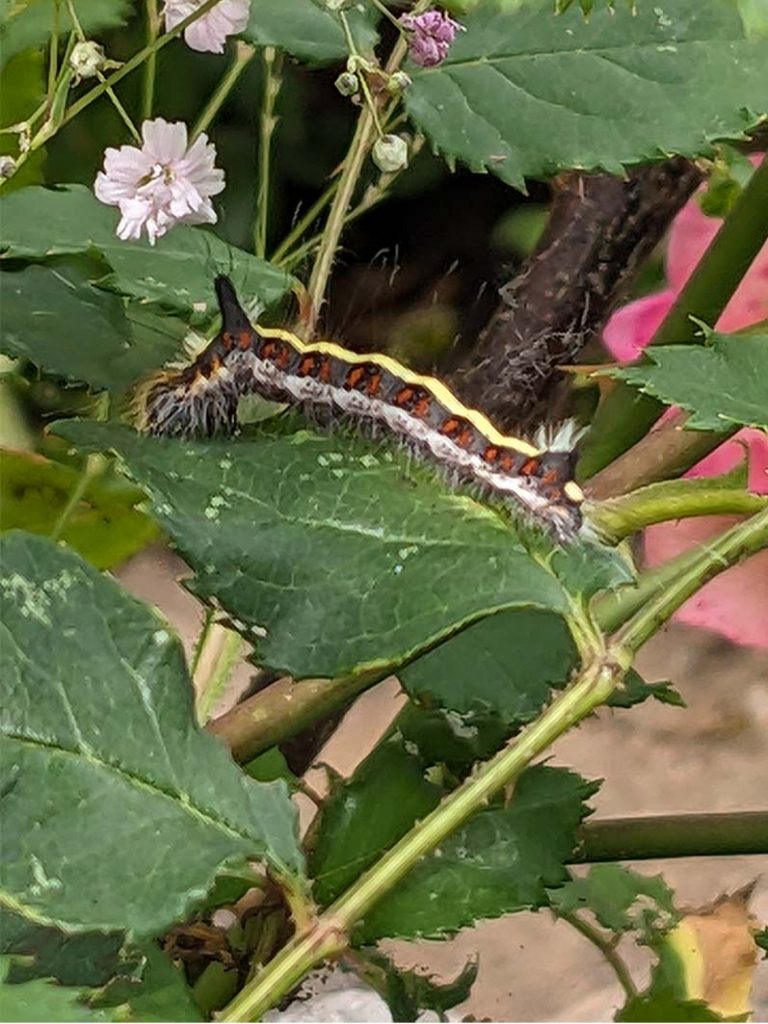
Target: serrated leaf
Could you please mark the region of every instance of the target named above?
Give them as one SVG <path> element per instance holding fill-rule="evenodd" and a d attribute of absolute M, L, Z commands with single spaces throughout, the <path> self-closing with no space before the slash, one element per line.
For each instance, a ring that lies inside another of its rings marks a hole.
<path fill-rule="evenodd" d="M 359 953 L 365 961 L 364 976 L 384 998 L 390 1010 L 393 1021 L 409 1022 L 417 1020 L 421 1012 L 427 1010 L 437 1014 L 440 1020 L 444 1020 L 446 1012 L 468 998 L 478 973 L 478 959 L 470 959 L 456 977 L 449 982 L 439 983 L 434 978 L 415 969 L 411 970 L 399 968 L 379 950 L 367 949 Z"/>
<path fill-rule="evenodd" d="M 652 929 L 669 927 L 677 917 L 673 903 L 674 895 L 661 875 L 648 877 L 616 864 L 602 864 L 591 867 L 586 876 L 572 879 L 560 888 L 550 892 L 550 902 L 553 910 L 560 915 L 586 909 L 592 911 L 600 925 L 616 933 L 637 930 L 647 936 Z"/>
<path fill-rule="evenodd" d="M 565 861 L 573 851 L 577 826 L 589 812 L 584 802 L 598 787 L 564 769 L 535 766 L 521 774 L 509 806 L 494 806 L 475 814 L 433 853 L 424 858 L 385 899 L 371 910 L 360 925 L 359 938 L 367 942 L 386 937 L 425 938 L 449 935 L 484 918 L 494 918 L 514 911 L 539 907 L 547 903 L 546 889 L 562 882 L 567 876 Z"/>
<path fill-rule="evenodd" d="M 0 538 L 2 621 L 1 659 L 4 813 L 1 901 L 32 919 L 72 929 L 122 929 L 149 936 L 178 919 L 208 890 L 222 864 L 247 858 L 265 858 L 280 873 L 301 871 L 294 811 L 283 783 L 256 784 L 237 769 L 220 744 L 195 724 L 191 687 L 180 644 L 160 617 L 71 552 L 18 531 Z"/>
<path fill-rule="evenodd" d="M 491 509 L 446 490 L 432 473 L 388 449 L 340 433 L 330 437 L 301 430 L 288 434 L 264 426 L 255 438 L 189 443 L 143 436 L 115 425 L 61 421 L 54 430 L 83 448 L 116 451 L 150 496 L 154 514 L 196 573 L 188 585 L 200 597 L 217 600 L 241 627 L 255 627 L 259 662 L 300 676 L 340 676 L 365 667 L 395 667 L 466 623 L 503 607 L 538 607 L 565 610 L 562 586 L 526 552 L 512 527 Z"/>
<path fill-rule="evenodd" d="M 94 389 L 122 390 L 179 353 L 187 329 L 182 321 L 174 317 L 152 315 L 149 311 L 128 308 L 122 297 L 92 285 L 90 272 L 78 262 L 57 262 L 56 266 L 32 265 L 15 272 L 0 271 L 0 299 L 4 313 L 0 330 L 0 350 L 11 356 L 29 360 L 42 369 L 75 382 L 82 382 Z"/>
<path fill-rule="evenodd" d="M 9 958 L 0 956 L 0 1021 L 19 1022 L 38 1022 L 42 1021 L 71 1022 L 109 1021 L 111 1017 L 106 1011 L 92 1010 L 84 1002 L 85 993 L 78 988 L 66 987 L 53 981 L 38 979 L 18 984 L 8 984 L 6 977 L 10 964 Z"/>
<path fill-rule="evenodd" d="M 490 712 L 506 726 L 516 727 L 530 721 L 550 699 L 552 689 L 564 687 L 578 662 L 577 650 L 564 620 L 551 612 L 529 610 L 500 612 L 472 625 L 399 671 L 399 678 L 410 695 L 428 706 L 435 703 L 462 716 L 460 728 L 481 727 L 477 712 Z M 612 706 L 627 708 L 652 697 L 662 702 L 678 705 L 683 701 L 668 683 L 646 684 L 634 670 L 630 670 L 621 689 L 617 689 L 608 702 Z"/>
<path fill-rule="evenodd" d="M 644 1024 L 651 1022 L 690 1022 L 696 1024 L 721 1021 L 723 1018 L 709 1009 L 704 1002 L 681 999 L 668 989 L 659 988 L 651 993 L 638 995 L 630 999 L 614 1018 L 617 1022 L 636 1022 Z"/>
<path fill-rule="evenodd" d="M 224 242 L 211 232 L 196 227 L 178 225 L 152 247 L 147 240 L 121 241 L 115 234 L 120 212 L 99 202 L 88 188 L 78 185 L 53 188 L 31 187 L 0 197 L 0 248 L 5 250 L 5 257 L 36 260 L 58 255 L 67 255 L 97 251 L 103 255 L 113 272 L 96 283 L 143 302 L 155 302 L 190 319 L 193 312 L 210 320 L 217 310 L 212 280 L 217 273 L 226 273 L 233 281 L 238 292 L 245 297 L 257 297 L 262 305 L 274 303 L 286 292 L 290 283 L 289 276 L 268 263 Z"/>
<path fill-rule="evenodd" d="M 45 44 L 53 32 L 56 23 L 53 3 L 48 0 L 0 0 L 0 47 L 3 62 L 19 51 Z M 86 36 L 92 37 L 103 30 L 114 28 L 124 24 L 133 9 L 130 0 L 74 0 L 74 8 L 79 22 Z M 58 24 L 60 38 L 72 31 L 74 27 L 66 4 L 61 4 L 58 13 Z"/>
<path fill-rule="evenodd" d="M 479 709 L 461 712 L 445 708 L 429 708 L 409 704 L 397 718 L 397 728 L 408 746 L 417 750 L 421 760 L 426 765 L 446 764 L 453 771 L 463 775 L 465 769 L 477 761 L 486 759 L 499 750 L 514 730 L 494 711 Z"/>
<path fill-rule="evenodd" d="M 338 787 L 324 805 L 318 828 L 314 835 L 308 870 L 314 879 L 313 895 L 321 906 L 328 905 L 400 837 L 437 805 L 442 792 L 425 779 L 419 760 L 406 752 L 398 741 L 390 741 L 378 747 L 356 770 L 351 779 Z"/>
<path fill-rule="evenodd" d="M 38 978 L 54 979 L 62 984 L 72 986 L 95 987 L 106 983 L 117 970 L 126 938 L 124 932 L 67 932 L 33 922 L 6 908 L 0 908 L 0 954 L 10 955 L 6 980 L 10 984 L 19 984 Z"/>
<path fill-rule="evenodd" d="M 122 1021 L 151 1022 L 194 1022 L 203 1020 L 181 968 L 176 966 L 154 942 L 146 944 L 141 950 L 143 961 L 140 969 L 132 977 L 117 977 L 90 1001 L 90 1006 L 106 1012 L 109 1007 L 119 1007 L 118 1011 L 113 1010 L 111 1016 Z"/>
<path fill-rule="evenodd" d="M 458 34 L 444 63 L 432 68 L 407 67 L 414 82 L 404 94 L 409 116 L 448 160 L 459 159 L 475 169 L 489 170 L 511 184 L 521 187 L 526 177 L 543 178 L 568 168 L 603 169 L 617 173 L 624 167 L 671 153 L 692 156 L 708 152 L 712 140 L 738 138 L 768 111 L 765 68 L 768 64 L 768 41 L 748 38 L 736 7 L 716 0 L 666 0 L 663 4 L 639 3 L 635 14 L 622 3 L 612 11 L 601 5 L 586 21 L 577 7 L 558 17 L 553 16 L 550 0 L 539 0 L 510 11 L 491 3 L 478 5 L 464 20 L 466 31 Z"/>
<path fill-rule="evenodd" d="M 276 46 L 301 59 L 317 63 L 340 60 L 350 55 L 338 15 L 312 0 L 280 0 L 279 5 L 272 0 L 251 0 L 249 22 L 241 37 L 254 44 Z M 359 6 L 346 12 L 358 52 L 371 53 L 377 39 L 375 25 L 378 15 L 372 5 Z"/>
<path fill-rule="evenodd" d="M 730 335 L 708 332 L 707 346 L 677 345 L 646 348 L 643 363 L 616 371 L 611 375 L 619 377 L 668 404 L 680 406 L 692 414 L 685 424 L 690 429 L 721 431 L 738 424 L 768 429 L 768 334 Z"/>
<path fill-rule="evenodd" d="M 507 724 L 524 723 L 538 713 L 549 698 L 551 687 L 564 684 L 576 662 L 576 649 L 564 620 L 549 611 L 523 610 L 501 612 L 473 625 L 401 670 L 399 677 L 404 687 L 414 698 L 435 701 L 440 705 L 460 713 L 487 709 L 494 710 Z"/>
<path fill-rule="evenodd" d="M 106 569 L 119 564 L 158 537 L 159 531 L 155 522 L 133 506 L 144 496 L 117 496 L 112 489 L 91 482 L 71 513 L 60 538 L 97 568 Z M 0 449 L 0 532 L 18 528 L 45 536 L 51 534 L 80 481 L 80 472 L 69 466 L 50 461 L 33 453 Z"/>

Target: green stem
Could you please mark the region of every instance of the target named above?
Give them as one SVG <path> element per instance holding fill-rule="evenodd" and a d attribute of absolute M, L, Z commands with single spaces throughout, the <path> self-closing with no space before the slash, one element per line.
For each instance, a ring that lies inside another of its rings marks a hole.
<path fill-rule="evenodd" d="M 591 820 L 581 825 L 578 855 L 571 862 L 588 863 L 710 856 L 759 855 L 768 854 L 768 811 L 742 811 L 710 814 L 654 815 L 642 817 Z"/>
<path fill-rule="evenodd" d="M 69 496 L 64 508 L 55 523 L 49 535 L 51 541 L 56 542 L 60 539 L 63 532 L 72 515 L 92 482 L 103 473 L 107 465 L 107 460 L 102 454 L 96 453 L 87 456 L 82 470 L 78 479 Z"/>
<path fill-rule="evenodd" d="M 365 191 L 361 199 L 345 216 L 343 225 L 344 229 L 382 200 L 392 183 L 403 173 L 404 169 L 391 173 L 383 173 L 375 184 L 370 185 Z M 323 233 L 319 233 L 303 243 L 285 257 L 282 262 L 287 269 L 291 269 L 306 256 L 319 246 L 323 237 Z M 425 141 L 423 136 L 418 136 L 412 144 L 410 154 L 411 160 L 421 149 Z"/>
<path fill-rule="evenodd" d="M 768 546 L 768 508 L 731 528 L 712 541 L 701 545 L 687 568 L 670 581 L 666 588 L 659 589 L 613 637 L 613 645 L 631 654 L 637 652 L 643 645 L 678 608 L 710 579 L 752 554 Z"/>
<path fill-rule="evenodd" d="M 333 181 L 300 219 L 296 223 L 289 233 L 273 253 L 270 259 L 273 263 L 280 265 L 284 264 L 292 246 L 298 241 L 306 230 L 312 225 L 319 215 L 332 200 L 338 188 L 338 178 Z"/>
<path fill-rule="evenodd" d="M 671 520 L 710 515 L 745 515 L 757 512 L 768 507 L 768 498 L 751 493 L 743 487 L 727 486 L 713 478 L 668 481 L 643 487 L 628 494 L 589 506 L 587 514 L 590 522 L 609 543 L 616 543 L 633 533 L 650 525 Z"/>
<path fill-rule="evenodd" d="M 53 0 L 53 23 L 51 36 L 49 46 L 49 65 L 48 72 L 46 106 L 50 106 L 53 100 L 58 76 L 58 54 L 60 19 L 60 0 Z"/>
<path fill-rule="evenodd" d="M 637 991 L 628 968 L 622 957 L 617 954 L 614 941 L 605 937 L 600 931 L 585 921 L 576 912 L 564 912 L 556 916 L 567 922 L 593 945 L 597 948 L 613 970 L 628 999 L 635 998 Z"/>
<path fill-rule="evenodd" d="M 272 138 L 277 122 L 275 114 L 275 106 L 282 82 L 281 72 L 282 64 L 282 56 L 274 47 L 266 46 L 262 52 L 264 78 L 263 85 L 263 97 L 260 122 L 258 182 L 256 201 L 256 215 L 254 229 L 254 251 L 256 256 L 264 259 L 266 255 L 269 213 L 270 179 L 270 162 Z"/>
<path fill-rule="evenodd" d="M 246 762 L 346 703 L 387 676 L 388 672 L 371 672 L 342 679 L 307 679 L 297 682 L 288 678 L 280 679 L 210 723 L 207 728 L 225 742 L 238 762 Z"/>
<path fill-rule="evenodd" d="M 376 125 L 370 104 L 366 104 L 361 110 L 351 144 L 345 159 L 338 185 L 324 230 L 323 237 L 312 271 L 308 287 L 308 296 L 310 304 L 309 320 L 305 329 L 306 336 L 311 337 L 315 330 L 347 213 L 364 163 L 376 132 Z M 401 37 L 393 49 L 385 70 L 386 74 L 391 74 L 400 64 L 406 53 L 407 43 Z"/>
<path fill-rule="evenodd" d="M 714 326 L 768 237 L 768 159 L 756 170 L 653 338 L 653 345 L 701 343 L 700 328 L 691 320 L 692 316 Z M 580 470 L 586 478 L 590 477 L 644 436 L 663 411 L 664 406 L 656 400 L 620 382 L 603 402 L 595 418 L 582 454 Z"/>
<path fill-rule="evenodd" d="M 156 50 L 149 53 L 144 71 L 142 102 L 142 119 L 146 120 L 152 117 L 154 106 L 154 100 L 157 66 L 157 59 Z M 146 22 L 147 27 L 146 38 L 146 47 L 152 47 L 159 34 L 160 28 L 160 20 L 158 9 L 157 0 L 145 0 Z"/>
<path fill-rule="evenodd" d="M 250 44 L 240 41 L 236 41 L 234 56 L 230 66 L 219 82 L 215 90 L 206 104 L 191 131 L 190 142 L 194 141 L 202 132 L 206 131 L 232 91 L 242 73 L 255 55 L 256 51 Z"/>
<path fill-rule="evenodd" d="M 263 1013 L 294 988 L 308 971 L 327 957 L 341 952 L 347 944 L 353 927 L 378 902 L 427 854 L 434 850 L 459 826 L 513 780 L 558 737 L 589 714 L 610 696 L 627 666 L 606 653 L 595 658 L 537 720 L 525 729 L 511 746 L 502 750 L 449 796 L 366 872 L 303 934 L 297 934 L 253 982 L 247 985 L 222 1013 L 221 1019 L 227 1021 L 259 1020 Z"/>
<path fill-rule="evenodd" d="M 100 82 L 105 84 L 107 95 L 135 141 L 141 145 L 141 137 L 132 120 L 100 70 L 96 74 Z M 86 42 L 86 37 L 76 13 L 73 0 L 66 0 L 71 19 L 79 42 Z"/>
<path fill-rule="evenodd" d="M 591 478 L 585 488 L 590 498 L 597 499 L 610 498 L 649 484 L 681 475 L 727 440 L 738 428 L 719 433 L 683 429 L 688 415 L 678 412 L 650 432 L 639 442 Z M 579 478 L 584 477 L 579 466 Z"/>

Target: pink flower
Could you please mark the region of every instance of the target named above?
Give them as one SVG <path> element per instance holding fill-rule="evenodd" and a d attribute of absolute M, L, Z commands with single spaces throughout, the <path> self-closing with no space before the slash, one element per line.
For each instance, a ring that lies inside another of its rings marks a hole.
<path fill-rule="evenodd" d="M 694 197 L 675 219 L 669 238 L 666 260 L 668 288 L 657 294 L 639 299 L 618 310 L 610 319 L 602 338 L 610 353 L 621 362 L 634 361 L 650 341 L 719 228 L 722 221 L 704 216 Z M 712 630 L 739 644 L 768 648 L 768 551 L 764 551 L 713 579 L 678 611 L 676 620 Z M 768 495 L 768 436 L 760 430 L 744 429 L 696 465 L 685 475 L 690 478 L 718 475 L 732 470 L 747 457 L 749 490 Z M 712 538 L 737 521 L 736 517 L 710 516 L 656 525 L 645 530 L 645 561 L 653 567 Z M 716 325 L 722 331 L 735 331 L 768 318 L 768 243 L 765 243 Z M 762 157 L 755 157 L 752 162 L 759 163 Z"/>
<path fill-rule="evenodd" d="M 430 67 L 438 65 L 444 60 L 458 31 L 464 31 L 464 27 L 444 13 L 435 10 L 416 15 L 404 14 L 399 19 L 400 24 L 412 34 L 409 41 L 409 54 L 414 63 L 423 67 Z"/>
<path fill-rule="evenodd" d="M 197 51 L 223 53 L 227 36 L 241 33 L 249 22 L 250 0 L 221 0 L 214 7 L 189 26 L 182 35 L 188 46 Z M 174 27 L 194 12 L 201 4 L 203 0 L 166 0 L 163 12 L 166 30 Z"/>
<path fill-rule="evenodd" d="M 209 198 L 224 189 L 224 172 L 214 166 L 216 154 L 206 135 L 202 133 L 188 149 L 186 124 L 178 122 L 170 123 L 159 117 L 142 125 L 142 149 L 130 145 L 105 150 L 104 170 L 97 175 L 94 188 L 97 199 L 106 204 L 118 206 L 122 215 L 116 232 L 120 239 L 138 239 L 145 229 L 151 245 L 177 223 L 216 223 L 217 217 Z"/>

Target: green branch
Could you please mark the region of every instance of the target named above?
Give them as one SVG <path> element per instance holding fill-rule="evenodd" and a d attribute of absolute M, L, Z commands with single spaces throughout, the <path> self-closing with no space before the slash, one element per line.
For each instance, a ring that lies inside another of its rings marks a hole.
<path fill-rule="evenodd" d="M 216 88 L 195 123 L 190 136 L 190 143 L 196 139 L 201 133 L 206 131 L 228 97 L 248 64 L 255 55 L 255 48 L 249 44 L 238 40 L 235 44 L 234 56 L 229 67 L 220 80 Z"/>
<path fill-rule="evenodd" d="M 691 315 L 714 326 L 752 263 L 768 238 L 768 159 L 755 172 L 653 338 L 653 345 L 701 343 L 700 329 L 691 319 Z M 620 382 L 604 400 L 598 410 L 582 453 L 580 469 L 586 479 L 591 477 L 644 436 L 665 408 L 660 402 Z"/>
<path fill-rule="evenodd" d="M 565 921 L 596 947 L 613 970 L 628 999 L 635 998 L 637 991 L 628 968 L 621 956 L 617 953 L 614 941 L 604 936 L 599 930 L 588 923 L 575 912 L 560 912 L 556 916 L 560 919 Z"/>
<path fill-rule="evenodd" d="M 588 519 L 610 543 L 616 543 L 633 533 L 650 525 L 672 520 L 710 515 L 746 515 L 758 512 L 768 507 L 768 498 L 751 493 L 743 487 L 728 486 L 714 478 L 661 482 L 640 488 L 625 495 L 589 505 Z"/>
<path fill-rule="evenodd" d="M 710 814 L 659 815 L 587 821 L 581 827 L 578 851 L 571 863 L 589 863 L 706 856 L 768 855 L 768 811 L 742 811 L 737 812 Z"/>

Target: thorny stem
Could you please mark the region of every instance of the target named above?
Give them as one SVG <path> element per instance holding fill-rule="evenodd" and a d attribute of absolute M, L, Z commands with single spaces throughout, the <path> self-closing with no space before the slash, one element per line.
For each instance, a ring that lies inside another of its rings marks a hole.
<path fill-rule="evenodd" d="M 149 55 L 144 70 L 142 105 L 142 120 L 151 119 L 153 113 L 157 63 L 156 51 L 152 51 Z M 145 0 L 147 32 L 147 46 L 152 46 L 157 38 L 160 30 L 160 20 L 158 10 L 157 0 Z"/>
<path fill-rule="evenodd" d="M 637 996 L 637 991 L 628 968 L 622 957 L 617 953 L 614 941 L 606 937 L 599 931 L 574 912 L 560 912 L 556 916 L 565 921 L 596 947 L 613 970 L 628 999 Z"/>
<path fill-rule="evenodd" d="M 742 515 L 754 513 L 768 507 L 768 498 L 749 492 L 742 487 L 730 486 L 711 478 L 663 482 L 643 487 L 625 495 L 594 504 L 589 508 L 588 517 L 590 522 L 608 542 L 614 544 L 637 531 L 654 524 L 671 520 L 709 515 Z"/>
<path fill-rule="evenodd" d="M 288 258 L 292 258 L 291 248 L 301 237 L 307 228 L 311 226 L 322 211 L 332 200 L 338 188 L 338 179 L 335 179 L 294 225 L 290 232 L 283 240 L 271 256 L 271 262 L 280 265 L 286 264 Z"/>
<path fill-rule="evenodd" d="M 235 52 L 232 62 L 203 109 L 193 127 L 190 138 L 190 142 L 194 141 L 202 132 L 206 131 L 232 91 L 242 73 L 255 55 L 256 49 L 249 44 L 238 40 L 235 45 Z"/>
<path fill-rule="evenodd" d="M 257 257 L 265 258 L 266 250 L 269 208 L 271 141 L 277 121 L 274 111 L 282 82 L 281 74 L 282 56 L 273 46 L 265 46 L 262 52 L 264 74 L 263 89 L 263 98 L 260 119 L 258 183 L 256 201 L 256 215 L 254 229 L 254 252 Z"/>
<path fill-rule="evenodd" d="M 700 329 L 691 316 L 714 326 L 752 263 L 768 238 L 768 158 L 756 170 L 653 338 L 652 345 L 663 345 L 701 342 Z M 586 477 L 592 476 L 645 435 L 665 407 L 656 400 L 620 382 L 605 399 L 596 415 L 582 455 L 581 470 Z M 621 421 L 621 430 L 614 429 L 616 420 Z"/>
<path fill-rule="evenodd" d="M 306 336 L 310 338 L 314 334 L 347 212 L 376 131 L 376 126 L 371 105 L 366 103 L 360 113 L 355 131 L 344 164 L 325 227 L 322 241 L 312 271 L 308 287 L 308 295 L 310 306 L 309 320 L 305 329 Z M 385 74 L 391 74 L 398 68 L 406 53 L 407 43 L 401 37 L 393 49 L 385 70 Z"/>
<path fill-rule="evenodd" d="M 673 613 L 711 578 L 754 553 L 768 546 L 768 508 L 731 528 L 712 541 L 702 544 L 688 567 L 669 583 L 667 587 L 659 590 L 613 637 L 613 644 L 633 656 Z"/>
<path fill-rule="evenodd" d="M 264 1012 L 292 989 L 310 969 L 331 955 L 336 955 L 345 949 L 354 925 L 411 870 L 422 857 L 435 849 L 470 816 L 513 780 L 560 735 L 606 700 L 628 666 L 619 664 L 610 654 L 603 654 L 585 667 L 573 684 L 558 697 L 535 722 L 525 729 L 511 746 L 505 748 L 482 767 L 386 853 L 373 868 L 366 872 L 305 932 L 296 935 L 253 982 L 245 986 L 223 1012 L 221 1019 L 227 1021 L 250 1021 L 260 1019 Z"/>

